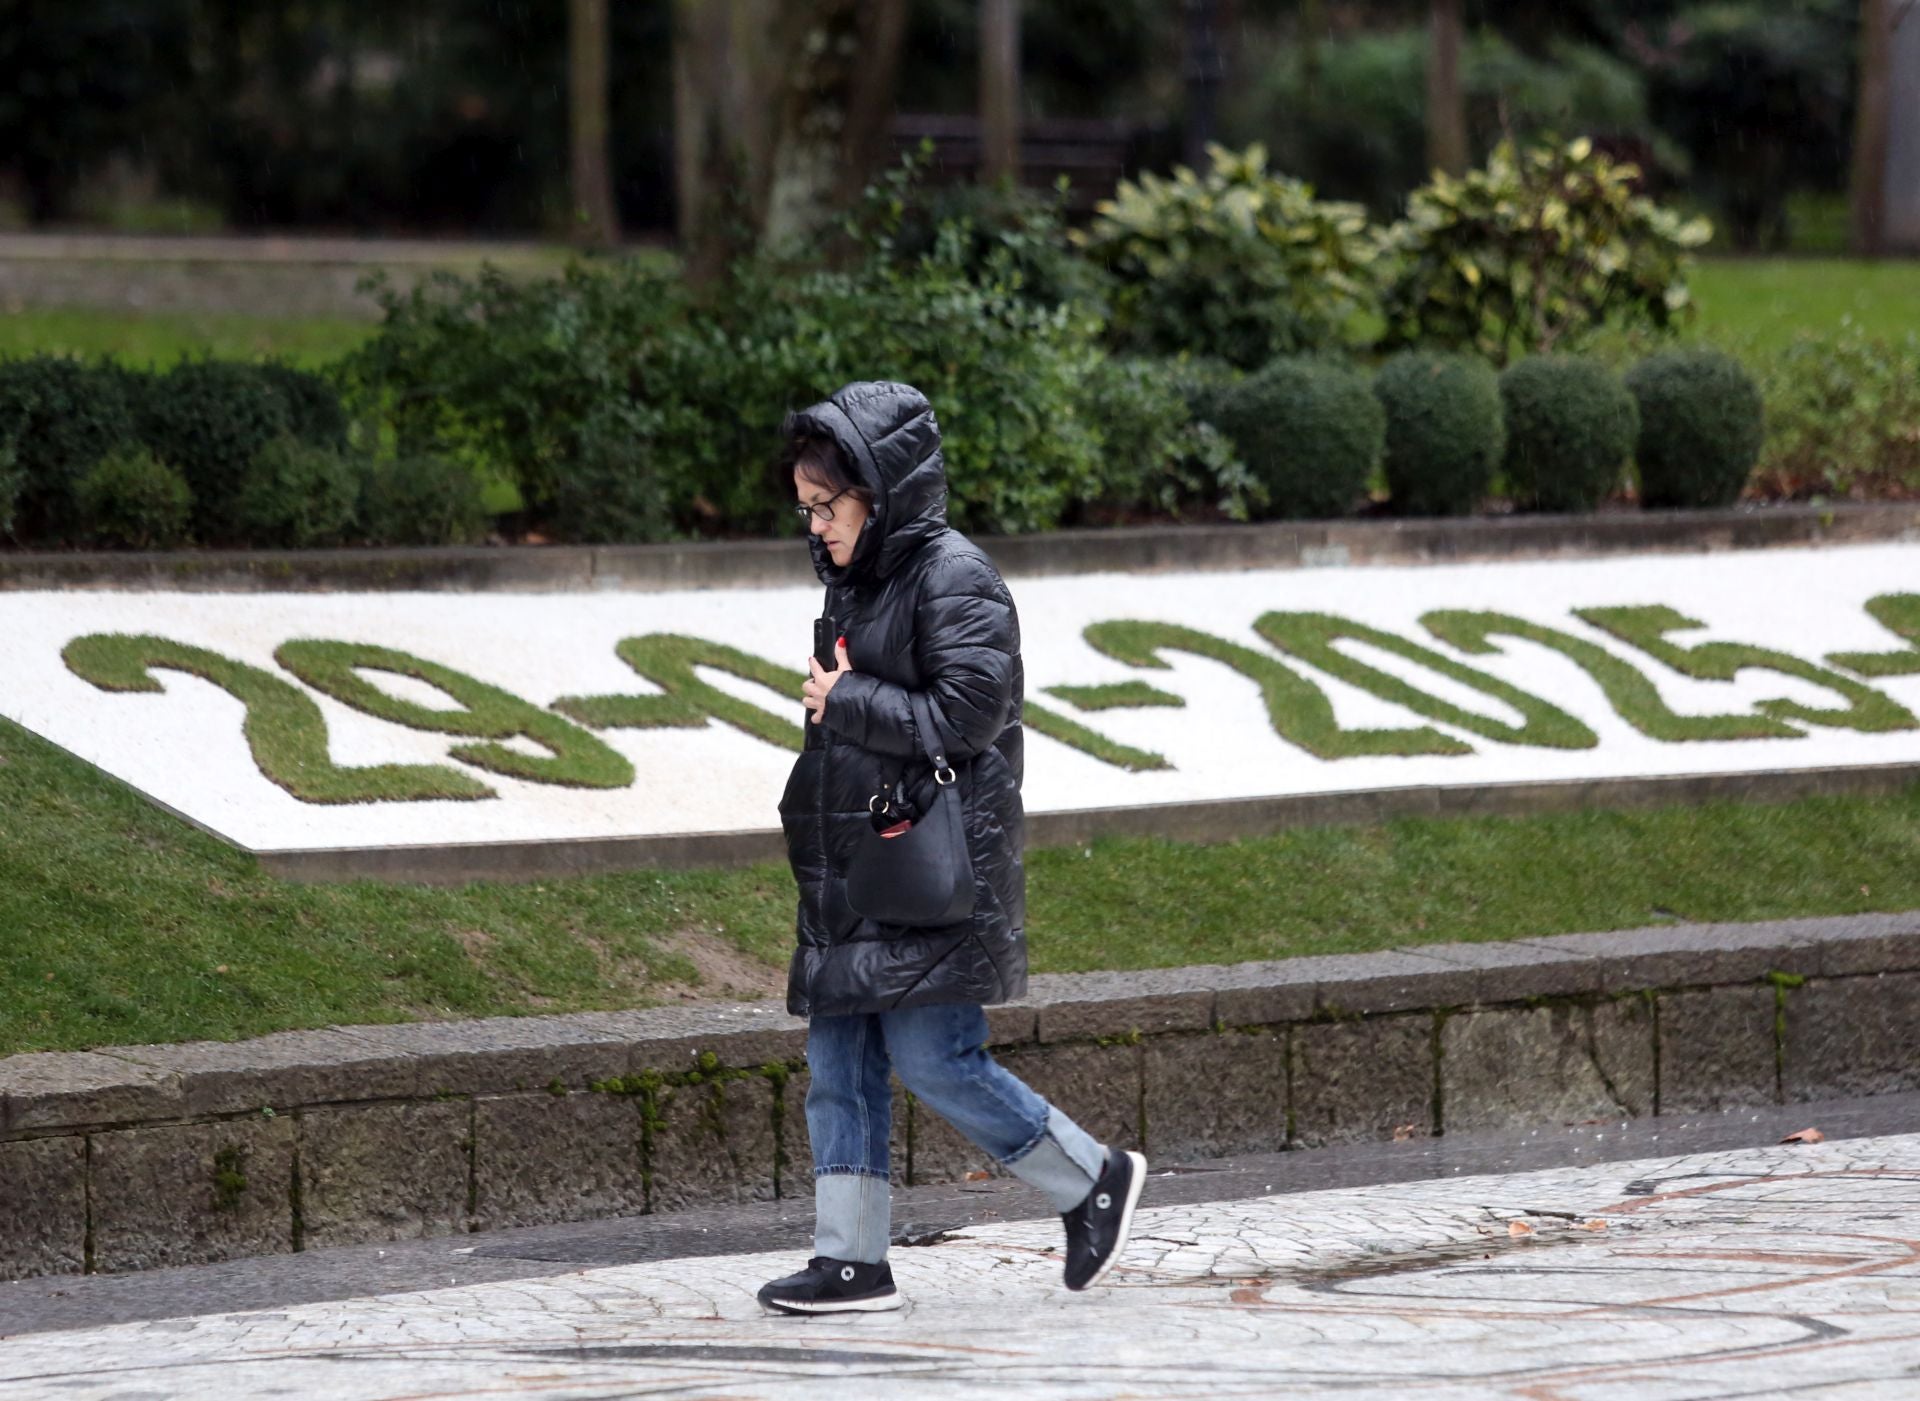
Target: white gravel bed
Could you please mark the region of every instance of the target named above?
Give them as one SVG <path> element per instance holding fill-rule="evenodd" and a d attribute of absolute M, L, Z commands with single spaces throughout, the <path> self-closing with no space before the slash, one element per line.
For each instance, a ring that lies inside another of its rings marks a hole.
<path fill-rule="evenodd" d="M 1172 770 L 1131 774 L 1030 732 L 1025 797 L 1030 811 L 1383 788 L 1920 762 L 1920 729 L 1878 734 L 1810 727 L 1801 738 L 1664 744 L 1642 736 L 1613 713 L 1594 683 L 1566 658 L 1533 644 L 1496 637 L 1499 654 L 1460 660 L 1567 709 L 1598 732 L 1596 748 L 1565 751 L 1504 744 L 1460 731 L 1471 755 L 1319 759 L 1279 738 L 1251 681 L 1217 663 L 1177 654 L 1169 671 L 1139 671 L 1097 654 L 1081 636 L 1092 622 L 1134 618 L 1183 624 L 1270 654 L 1251 624 L 1269 609 L 1334 612 L 1453 654 L 1416 623 L 1431 608 L 1499 609 L 1588 638 L 1635 665 L 1680 712 L 1735 713 L 1773 695 L 1833 705 L 1831 693 L 1781 674 L 1747 671 L 1731 683 L 1692 681 L 1571 617 L 1574 607 L 1666 604 L 1707 625 L 1674 640 L 1754 642 L 1816 661 L 1835 650 L 1893 651 L 1902 644 L 1862 610 L 1873 595 L 1920 589 L 1920 545 L 1875 545 L 1525 563 L 1059 577 L 1017 583 L 1029 696 L 1124 744 L 1165 754 Z M 645 593 L 241 594 L 82 592 L 0 594 L 0 712 L 226 838 L 258 851 L 749 830 L 770 827 L 792 754 L 730 728 L 602 732 L 637 768 L 631 788 L 588 792 L 481 774 L 498 799 L 324 806 L 300 802 L 258 773 L 241 734 L 242 706 L 212 683 L 163 671 L 165 695 L 105 693 L 70 673 L 59 654 L 70 639 L 94 632 L 151 632 L 275 671 L 273 648 L 291 638 L 376 642 L 454 667 L 544 706 L 560 696 L 651 692 L 613 652 L 619 639 L 658 632 L 692 634 L 794 664 L 791 696 L 714 674 L 726 689 L 795 718 L 819 589 Z M 442 762 L 457 738 L 405 729 L 318 695 L 337 763 Z M 1141 679 L 1186 699 L 1186 708 L 1079 713 L 1044 687 Z M 1421 717 L 1290 661 L 1324 689 L 1342 726 L 1422 725 Z M 1374 649 L 1342 642 L 1341 647 L 1460 705 L 1511 719 L 1504 706 Z M 1882 692 L 1920 713 L 1920 676 L 1876 679 Z M 432 689 L 373 672 L 370 679 L 407 698 L 437 703 Z"/>

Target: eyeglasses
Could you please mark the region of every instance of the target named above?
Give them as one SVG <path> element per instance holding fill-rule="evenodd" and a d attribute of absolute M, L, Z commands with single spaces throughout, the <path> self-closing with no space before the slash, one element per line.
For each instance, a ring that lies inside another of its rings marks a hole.
<path fill-rule="evenodd" d="M 820 502 L 797 504 L 793 509 L 798 518 L 804 523 L 810 523 L 811 519 L 816 518 L 822 521 L 832 521 L 834 517 L 832 503 L 856 488 L 849 487 Z"/>

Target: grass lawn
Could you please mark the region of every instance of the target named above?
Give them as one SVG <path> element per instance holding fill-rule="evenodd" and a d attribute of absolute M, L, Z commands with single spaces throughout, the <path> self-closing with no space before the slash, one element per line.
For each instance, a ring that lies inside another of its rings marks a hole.
<path fill-rule="evenodd" d="M 376 328 L 375 323 L 346 319 L 263 317 L 206 313 L 137 313 L 81 308 L 25 309 L 0 317 L 0 357 L 45 353 L 88 356 L 109 354 L 135 365 L 169 365 L 191 354 L 246 359 L 277 355 L 304 366 L 320 366 L 359 346 Z"/>
<path fill-rule="evenodd" d="M 784 865 L 718 872 L 645 873 L 445 890 L 368 885 L 296 887 L 263 876 L 249 859 L 171 818 L 112 779 L 0 720 L 0 1053 L 244 1035 L 329 1024 L 597 1009 L 718 990 L 701 972 L 718 955 L 775 988 L 791 940 L 793 891 Z M 1409 820 L 1378 827 L 1319 828 L 1209 848 L 1134 839 L 1030 854 L 1030 935 L 1035 971 L 1150 968 L 1644 925 L 1670 919 L 1751 919 L 1920 907 L 1920 789 L 1901 797 L 1507 819 Z"/>
<path fill-rule="evenodd" d="M 1861 261 L 1837 258 L 1702 258 L 1689 280 L 1700 312 L 1696 328 L 1706 336 L 1769 350 L 1787 345 L 1799 331 L 1832 334 L 1847 320 L 1872 335 L 1898 338 L 1920 327 L 1920 260 Z"/>

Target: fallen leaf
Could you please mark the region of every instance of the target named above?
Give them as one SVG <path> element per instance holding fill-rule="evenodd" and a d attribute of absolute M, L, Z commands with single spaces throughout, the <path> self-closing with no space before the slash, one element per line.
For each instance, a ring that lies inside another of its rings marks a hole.
<path fill-rule="evenodd" d="M 970 1171 L 965 1174 L 964 1180 L 969 1182 L 978 1181 L 984 1181 L 989 1179 L 991 1175 L 988 1171 L 980 1170 Z"/>
<path fill-rule="evenodd" d="M 1417 1124 L 1409 1123 L 1394 1127 L 1392 1135 L 1392 1142 L 1403 1142 L 1411 1140 L 1418 1132 Z"/>
<path fill-rule="evenodd" d="M 1508 1224 L 1508 1236 L 1517 1238 L 1534 1235 L 1534 1228 L 1522 1220 L 1514 1220 Z"/>
<path fill-rule="evenodd" d="M 229 965 L 221 964 L 214 967 L 214 973 L 223 975 L 229 973 Z"/>
<path fill-rule="evenodd" d="M 1788 1134 L 1779 1141 L 1784 1144 L 1816 1144 L 1824 1141 L 1825 1136 L 1818 1128 L 1811 1127 Z"/>
<path fill-rule="evenodd" d="M 1585 1222 L 1582 1228 L 1589 1231 L 1604 1231 L 1608 1229 L 1608 1223 L 1605 1219 L 1595 1218 Z"/>

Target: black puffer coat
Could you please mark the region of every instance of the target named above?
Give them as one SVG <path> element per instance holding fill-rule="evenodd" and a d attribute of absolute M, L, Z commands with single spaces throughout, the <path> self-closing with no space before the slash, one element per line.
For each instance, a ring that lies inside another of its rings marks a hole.
<path fill-rule="evenodd" d="M 810 537 L 816 571 L 827 585 L 825 608 L 847 640 L 850 669 L 829 692 L 822 724 L 806 723 L 806 740 L 779 807 L 798 889 L 798 946 L 790 971 L 788 1009 L 797 1015 L 838 1015 L 940 1003 L 997 1003 L 1025 994 L 1021 707 L 1024 692 L 1017 617 L 1011 597 L 987 555 L 945 522 L 946 483 L 938 429 L 926 397 L 903 383 L 856 383 L 789 419 L 789 429 L 835 439 L 875 497 L 873 512 L 845 569 L 833 565 L 821 539 Z M 923 691 L 946 736 L 959 781 L 976 884 L 976 909 L 968 921 L 938 929 L 881 925 L 855 915 L 844 898 L 844 878 L 879 780 L 903 770 L 910 797 L 925 812 L 934 789 L 908 699 Z"/>

